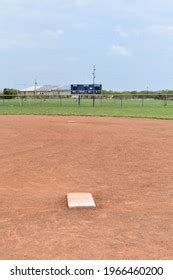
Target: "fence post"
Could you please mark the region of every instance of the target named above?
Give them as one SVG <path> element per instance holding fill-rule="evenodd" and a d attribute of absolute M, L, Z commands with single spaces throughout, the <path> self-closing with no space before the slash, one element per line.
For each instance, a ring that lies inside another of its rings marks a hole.
<path fill-rule="evenodd" d="M 42 96 L 40 94 L 40 106 L 42 106 Z"/>
<path fill-rule="evenodd" d="M 142 108 L 144 104 L 144 96 L 142 96 Z"/>
<path fill-rule="evenodd" d="M 93 94 L 93 107 L 95 107 L 95 96 Z"/>
<path fill-rule="evenodd" d="M 168 105 L 167 104 L 167 95 L 165 95 L 163 99 L 164 99 L 164 106 Z"/>
<path fill-rule="evenodd" d="M 81 98 L 79 93 L 78 98 L 78 104 L 80 107 L 80 98 Z"/>
<path fill-rule="evenodd" d="M 123 96 L 121 94 L 121 108 L 123 105 Z"/>
<path fill-rule="evenodd" d="M 18 94 L 17 97 L 17 98 L 19 102 L 21 108 L 21 100 Z"/>

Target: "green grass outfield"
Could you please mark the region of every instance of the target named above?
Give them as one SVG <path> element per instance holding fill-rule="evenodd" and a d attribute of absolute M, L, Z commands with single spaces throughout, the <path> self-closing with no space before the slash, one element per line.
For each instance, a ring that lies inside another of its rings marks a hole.
<path fill-rule="evenodd" d="M 0 115 L 74 115 L 97 116 L 120 116 L 154 118 L 173 119 L 173 100 L 168 100 L 166 106 L 164 106 L 164 100 L 144 99 L 143 102 L 143 107 L 141 99 L 123 99 L 121 102 L 121 99 L 96 99 L 94 108 L 92 99 L 81 99 L 79 106 L 78 100 L 74 98 L 48 99 L 44 100 L 43 98 L 41 99 L 3 99 L 5 100 L 0 99 Z"/>

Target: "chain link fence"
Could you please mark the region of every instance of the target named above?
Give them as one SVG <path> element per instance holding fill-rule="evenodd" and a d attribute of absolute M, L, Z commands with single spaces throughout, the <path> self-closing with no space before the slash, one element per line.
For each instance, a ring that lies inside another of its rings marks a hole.
<path fill-rule="evenodd" d="M 101 95 L 103 94 L 97 95 L 82 95 L 60 94 L 47 94 L 42 93 L 38 94 L 18 94 L 17 96 L 11 95 L 0 95 L 0 106 L 23 106 L 27 107 L 28 106 L 34 106 L 41 107 L 46 106 L 44 107 L 51 106 L 49 107 L 59 106 L 72 107 L 70 106 L 93 107 L 119 107 L 123 108 L 134 107 L 173 107 L 173 94 L 134 94 L 136 95 L 128 94 L 123 94 Z"/>

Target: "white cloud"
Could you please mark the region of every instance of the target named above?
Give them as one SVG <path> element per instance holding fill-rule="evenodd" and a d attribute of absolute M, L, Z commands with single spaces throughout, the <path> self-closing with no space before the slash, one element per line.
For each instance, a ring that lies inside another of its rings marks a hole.
<path fill-rule="evenodd" d="M 133 36 L 138 36 L 143 32 L 142 28 L 141 30 L 134 28 L 129 29 L 125 30 L 120 27 L 116 27 L 114 30 L 116 34 L 117 34 L 121 37 L 123 38 L 127 38 Z"/>
<path fill-rule="evenodd" d="M 169 35 L 167 34 L 173 35 L 173 25 L 150 25 L 152 26 L 148 27 L 148 30 L 153 33 L 158 34 L 162 34 Z"/>
<path fill-rule="evenodd" d="M 129 37 L 129 33 L 126 31 L 125 31 L 118 27 L 117 28 L 116 26 L 115 31 L 120 37 L 126 38 Z"/>
<path fill-rule="evenodd" d="M 127 48 L 123 46 L 117 45 L 115 45 L 115 44 L 111 46 L 110 50 L 110 54 L 114 56 L 121 56 L 126 57 L 130 55 L 130 54 Z"/>
<path fill-rule="evenodd" d="M 120 37 L 124 38 L 128 38 L 134 36 L 132 37 L 137 37 L 141 35 L 141 36 L 145 36 L 148 34 L 158 35 L 163 36 L 172 36 L 173 34 L 173 25 L 155 24 L 154 24 L 150 26 L 146 26 L 142 28 L 138 28 L 125 29 L 127 30 L 120 28 L 122 27 L 117 27 L 114 29 L 115 33 L 119 35 Z"/>
<path fill-rule="evenodd" d="M 54 30 L 47 29 L 43 31 L 42 34 L 44 36 L 48 37 L 52 39 L 60 39 L 58 38 L 64 34 L 64 31 L 62 29 Z"/>
<path fill-rule="evenodd" d="M 139 36 L 142 32 L 143 34 L 143 30 L 138 29 L 134 28 L 131 30 L 131 34 L 135 36 Z"/>
<path fill-rule="evenodd" d="M 44 46 L 49 46 L 50 44 L 50 40 L 54 40 L 55 41 L 59 39 L 64 33 L 63 29 L 53 30 L 47 29 L 40 32 L 12 32 L 14 33 L 8 32 L 0 32 L 0 49 L 4 49 L 3 50 L 7 49 L 26 48 L 35 48 L 40 46 L 40 44 L 44 44 Z"/>
<path fill-rule="evenodd" d="M 19 48 L 30 47 L 34 47 L 35 44 L 31 34 L 22 32 L 23 33 L 16 33 L 10 34 L 6 32 L 1 32 L 0 35 L 0 49 L 5 49 L 3 50 L 10 49 Z"/>

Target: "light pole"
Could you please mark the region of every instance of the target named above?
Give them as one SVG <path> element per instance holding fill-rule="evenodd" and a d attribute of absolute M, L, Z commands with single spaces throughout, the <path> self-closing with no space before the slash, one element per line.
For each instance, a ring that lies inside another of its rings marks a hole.
<path fill-rule="evenodd" d="M 93 93 L 95 93 L 95 83 L 96 73 L 95 75 L 96 71 L 96 68 L 94 64 L 93 69 L 93 74 L 92 72 L 93 76 Z"/>
<path fill-rule="evenodd" d="M 37 79 L 35 77 L 35 85 L 34 92 L 36 96 L 37 84 Z"/>
<path fill-rule="evenodd" d="M 95 85 L 95 80 L 96 76 L 95 72 L 96 74 L 96 66 L 94 64 L 93 69 L 93 85 Z"/>
<path fill-rule="evenodd" d="M 147 85 L 147 95 L 149 91 L 149 87 Z"/>

